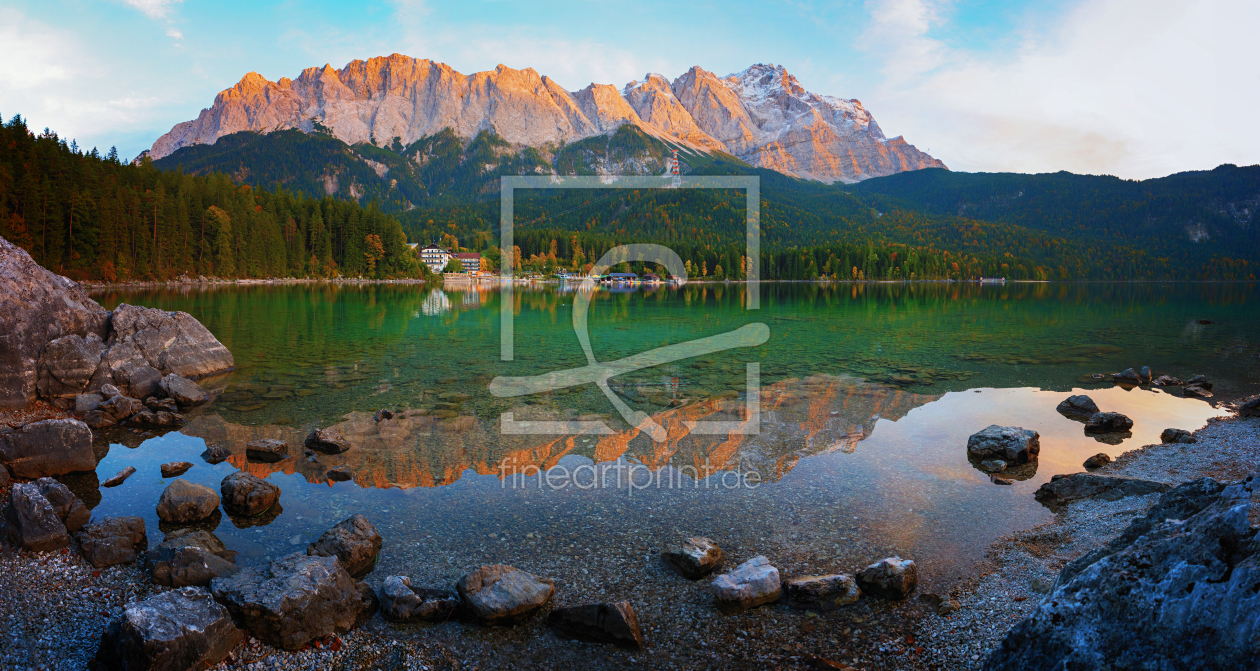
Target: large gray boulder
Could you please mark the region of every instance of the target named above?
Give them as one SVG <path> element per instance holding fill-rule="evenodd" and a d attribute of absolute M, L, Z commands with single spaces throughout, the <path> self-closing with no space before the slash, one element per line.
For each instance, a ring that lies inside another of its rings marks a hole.
<path fill-rule="evenodd" d="M 347 631 L 366 620 L 376 610 L 376 596 L 369 586 L 352 579 L 335 558 L 294 553 L 260 566 L 246 568 L 233 576 L 213 579 L 211 586 L 215 599 L 226 606 L 236 620 L 262 641 L 287 650 L 298 650 L 312 640 Z"/>
<path fill-rule="evenodd" d="M 52 478 L 43 477 L 33 483 L 52 507 L 54 512 L 62 521 L 68 532 L 72 533 L 77 531 L 90 521 L 91 514 L 83 501 L 73 494 L 66 485 Z"/>
<path fill-rule="evenodd" d="M 147 551 L 147 541 L 146 528 L 142 517 L 125 517 L 107 518 L 98 522 L 86 525 L 74 536 L 84 556 L 94 567 L 99 568 L 135 562 L 139 553 Z"/>
<path fill-rule="evenodd" d="M 89 333 L 86 339 L 76 334 L 67 335 L 49 342 L 38 362 L 37 394 L 48 400 L 72 399 L 85 390 L 98 366 L 105 348 L 103 340 L 95 333 Z"/>
<path fill-rule="evenodd" d="M 146 554 L 146 565 L 154 584 L 177 587 L 192 585 L 209 585 L 214 578 L 233 575 L 240 570 L 235 563 L 235 552 L 227 549 L 219 538 L 212 533 L 204 530 L 180 529 L 167 534 L 162 543 Z"/>
<path fill-rule="evenodd" d="M 443 621 L 448 619 L 458 607 L 460 603 L 458 594 L 444 590 L 430 589 L 411 586 L 410 578 L 405 576 L 389 576 L 384 580 L 379 596 L 382 615 L 390 620 L 399 621 Z"/>
<path fill-rule="evenodd" d="M 1056 408 L 1057 412 L 1070 418 L 1079 419 L 1084 419 L 1096 413 L 1100 411 L 1095 402 L 1087 395 L 1071 395 L 1059 404 Z"/>
<path fill-rule="evenodd" d="M 35 483 L 18 483 L 11 487 L 9 504 L 4 508 L 10 542 L 16 547 L 31 552 L 47 552 L 67 547 L 71 541 L 64 523 L 51 504 L 40 491 L 39 485 Z"/>
<path fill-rule="evenodd" d="M 976 460 L 1000 459 L 1008 464 L 1020 464 L 1035 461 L 1040 449 L 1038 432 L 1018 427 L 1004 427 L 996 425 L 991 425 L 969 437 L 967 447 L 969 457 Z"/>
<path fill-rule="evenodd" d="M 1134 478 L 1101 475 L 1092 473 L 1077 473 L 1068 475 L 1057 475 L 1039 488 L 1035 494 L 1036 500 L 1049 507 L 1054 508 L 1074 500 L 1095 497 L 1105 500 L 1117 500 L 1130 496 L 1138 496 L 1166 491 L 1172 487 L 1165 483 Z"/>
<path fill-rule="evenodd" d="M 199 385 L 193 381 L 173 373 L 164 376 L 159 383 L 159 387 L 166 397 L 175 401 L 180 407 L 195 407 L 206 403 L 209 399 L 208 393 Z"/>
<path fill-rule="evenodd" d="M 1260 488 L 1260 478 L 1254 476 L 1226 488 L 1207 478 L 1183 485 L 1162 495 L 1160 501 L 1111 543 L 1069 564 L 1061 573 L 1054 589 L 1032 613 L 1009 631 L 1002 645 L 987 658 L 984 669 L 1017 671 L 1043 669 L 1254 669 L 1260 640 L 1260 541 L 1248 520 L 1253 497 Z"/>
<path fill-rule="evenodd" d="M 861 595 L 861 591 L 853 577 L 846 574 L 833 574 L 829 575 L 808 575 L 785 580 L 782 585 L 787 602 L 791 607 L 821 611 L 829 611 L 857 602 Z"/>
<path fill-rule="evenodd" d="M 24 250 L 0 237 L 0 408 L 23 407 L 37 397 L 38 363 L 49 343 L 68 335 L 106 337 L 109 313 L 89 297 L 77 283 L 49 271 L 38 265 Z"/>
<path fill-rule="evenodd" d="M 642 648 L 643 639 L 637 617 L 630 603 L 624 602 L 581 605 L 554 609 L 548 616 L 548 623 L 562 633 L 581 640 L 598 643 L 610 643 L 633 649 Z"/>
<path fill-rule="evenodd" d="M 778 600 L 782 594 L 782 585 L 778 570 L 763 556 L 757 556 L 738 566 L 731 572 L 717 576 L 711 584 L 718 609 L 725 613 L 732 614 Z"/>
<path fill-rule="evenodd" d="M 703 537 L 691 537 L 686 539 L 679 545 L 666 548 L 662 553 L 662 557 L 688 579 L 696 580 L 710 573 L 721 563 L 723 556 L 723 551 L 710 539 Z"/>
<path fill-rule="evenodd" d="M 110 344 L 131 340 L 148 365 L 164 374 L 173 374 L 192 380 L 234 370 L 234 356 L 204 326 L 189 314 L 181 312 L 172 312 L 121 304 L 112 313 Z"/>
<path fill-rule="evenodd" d="M 217 603 L 205 589 L 186 587 L 162 593 L 126 607 L 120 619 L 111 623 L 104 633 L 96 658 L 97 668 L 124 671 L 185 671 L 205 669 L 217 664 L 244 640 L 244 634 L 235 625 L 227 609 Z"/>
<path fill-rule="evenodd" d="M 549 601 L 555 592 L 554 581 L 506 565 L 492 565 L 482 567 L 461 577 L 455 585 L 466 611 L 484 624 L 504 624 L 514 622 L 528 616 Z"/>
<path fill-rule="evenodd" d="M 273 506 L 279 499 L 281 492 L 279 487 L 252 474 L 242 471 L 236 471 L 225 477 L 221 482 L 220 490 L 223 506 L 228 512 L 236 515 L 253 516 L 263 513 Z"/>
<path fill-rule="evenodd" d="M 19 429 L 0 436 L 0 460 L 15 477 L 27 479 L 84 471 L 91 471 L 96 468 L 97 460 L 92 448 L 92 432 L 84 422 L 72 419 L 50 419 L 27 424 Z"/>
<path fill-rule="evenodd" d="M 372 571 L 383 542 L 379 533 L 366 517 L 360 514 L 356 514 L 328 530 L 317 540 L 308 546 L 307 553 L 313 556 L 328 556 L 337 558 L 343 567 L 354 577 L 362 577 Z"/>
<path fill-rule="evenodd" d="M 220 497 L 212 490 L 202 485 L 191 483 L 182 479 L 176 479 L 169 484 L 160 497 L 156 510 L 158 518 L 163 522 L 176 523 L 194 523 L 210 517 L 220 506 Z"/>
<path fill-rule="evenodd" d="M 917 585 L 917 567 L 914 561 L 893 557 L 889 557 L 873 563 L 857 573 L 856 581 L 862 591 L 896 600 L 904 599 L 910 595 Z"/>
<path fill-rule="evenodd" d="M 100 363 L 89 382 L 88 391 L 96 391 L 110 385 L 117 387 L 123 395 L 137 398 L 143 398 L 155 394 L 163 374 L 150 364 L 138 347 L 130 340 L 120 340 L 112 335 Z"/>

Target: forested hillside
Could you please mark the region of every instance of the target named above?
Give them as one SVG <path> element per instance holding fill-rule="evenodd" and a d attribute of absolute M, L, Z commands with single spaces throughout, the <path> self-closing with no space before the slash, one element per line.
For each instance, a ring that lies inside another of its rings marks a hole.
<path fill-rule="evenodd" d="M 269 191 L 238 183 L 220 172 L 201 176 L 157 169 L 146 161 L 139 165 L 122 164 L 114 150 L 101 157 L 95 148 L 87 153 L 48 130 L 35 136 L 18 115 L 0 127 L 0 235 L 28 250 L 37 263 L 79 280 L 168 279 L 182 274 L 233 277 L 417 276 L 422 271 L 397 220 L 374 206 L 328 197 L 318 199 L 282 190 Z"/>

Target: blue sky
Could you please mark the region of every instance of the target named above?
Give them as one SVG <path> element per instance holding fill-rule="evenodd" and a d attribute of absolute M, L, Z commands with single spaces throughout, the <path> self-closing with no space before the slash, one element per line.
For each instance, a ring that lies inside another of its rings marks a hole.
<path fill-rule="evenodd" d="M 1260 133 L 1250 119 L 1260 104 L 1260 3 L 1240 0 L 1076 0 L 1072 1 L 918 0 L 707 2 L 565 2 L 388 0 L 367 3 L 168 0 L 0 0 L 0 114 L 22 113 L 37 128 L 48 126 L 86 146 L 117 147 L 126 157 L 137 154 L 176 123 L 192 118 L 251 69 L 270 79 L 295 76 L 304 68 L 396 53 L 446 62 L 464 74 L 505 65 L 533 68 L 575 91 L 593 81 L 620 85 L 654 71 L 673 79 L 694 64 L 724 75 L 760 61 L 783 64 L 811 91 L 862 100 L 889 136 L 899 135 L 961 170 L 1075 171 L 1143 178 L 1228 163 L 1260 163 Z"/>

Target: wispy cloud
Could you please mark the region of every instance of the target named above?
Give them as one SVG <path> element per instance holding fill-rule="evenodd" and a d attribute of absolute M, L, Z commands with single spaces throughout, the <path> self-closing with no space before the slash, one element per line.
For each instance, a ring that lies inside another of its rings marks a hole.
<path fill-rule="evenodd" d="M 166 31 L 167 36 L 178 40 L 182 40 L 184 36 L 181 31 L 173 27 L 168 27 Z"/>
<path fill-rule="evenodd" d="M 126 4 L 133 7 L 142 12 L 151 18 L 163 18 L 167 16 L 173 5 L 182 2 L 182 0 L 121 0 Z"/>

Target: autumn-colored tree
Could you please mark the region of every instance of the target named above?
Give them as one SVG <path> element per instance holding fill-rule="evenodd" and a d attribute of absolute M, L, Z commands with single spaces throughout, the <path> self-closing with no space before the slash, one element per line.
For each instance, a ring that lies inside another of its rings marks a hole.
<path fill-rule="evenodd" d="M 370 274 L 375 274 L 377 261 L 385 257 L 385 249 L 379 236 L 375 234 L 370 234 L 364 237 L 364 257 Z"/>

